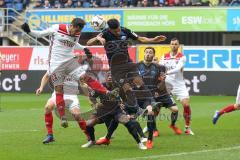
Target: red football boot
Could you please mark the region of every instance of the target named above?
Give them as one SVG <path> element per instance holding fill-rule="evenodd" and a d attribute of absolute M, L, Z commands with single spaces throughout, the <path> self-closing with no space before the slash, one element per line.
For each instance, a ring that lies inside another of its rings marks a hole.
<path fill-rule="evenodd" d="M 168 126 L 172 129 L 173 129 L 173 130 L 177 135 L 181 135 L 182 133 L 182 132 L 179 128 L 174 125 L 172 125 Z"/>
<path fill-rule="evenodd" d="M 148 140 L 146 143 L 147 150 L 148 149 L 152 149 L 153 148 L 153 144 L 151 140 Z"/>
<path fill-rule="evenodd" d="M 96 142 L 97 145 L 104 145 L 102 144 L 106 145 L 109 145 L 110 144 L 110 140 L 106 138 L 101 138 L 103 139 L 98 139 Z"/>

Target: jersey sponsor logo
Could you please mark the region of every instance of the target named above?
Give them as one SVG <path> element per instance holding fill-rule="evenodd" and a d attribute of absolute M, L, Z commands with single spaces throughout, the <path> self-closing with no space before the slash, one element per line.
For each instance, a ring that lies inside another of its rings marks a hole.
<path fill-rule="evenodd" d="M 121 36 L 121 40 L 126 40 L 128 38 L 125 36 Z"/>
<path fill-rule="evenodd" d="M 202 46 L 200 47 L 184 47 L 184 53 L 187 59 L 185 66 L 185 70 L 190 71 L 239 71 L 240 65 L 240 47 L 206 47 Z"/>
<path fill-rule="evenodd" d="M 64 46 L 71 47 L 71 48 L 76 44 L 72 42 L 67 40 L 59 40 Z"/>

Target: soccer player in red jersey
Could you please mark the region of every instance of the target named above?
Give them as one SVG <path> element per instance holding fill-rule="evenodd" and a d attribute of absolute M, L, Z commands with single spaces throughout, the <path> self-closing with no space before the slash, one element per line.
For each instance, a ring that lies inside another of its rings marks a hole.
<path fill-rule="evenodd" d="M 30 29 L 29 25 L 25 22 L 22 26 L 22 29 L 31 36 L 38 37 L 50 36 L 51 40 L 49 50 L 49 66 L 48 71 L 53 83 L 56 96 L 56 103 L 57 107 L 60 117 L 62 126 L 67 128 L 68 124 L 65 115 L 65 105 L 63 87 L 64 80 L 67 75 L 71 74 L 77 82 L 80 78 L 85 80 L 88 86 L 94 89 L 98 90 L 104 94 L 108 94 L 109 93 L 106 88 L 101 85 L 98 81 L 90 77 L 85 74 L 85 69 L 83 69 L 81 64 L 78 63 L 78 59 L 74 53 L 74 49 L 79 49 L 84 51 L 88 59 L 92 59 L 92 54 L 89 49 L 82 45 L 78 43 L 82 30 L 86 23 L 83 19 L 79 18 L 74 18 L 70 25 L 64 24 L 57 24 L 45 30 L 41 31 L 35 31 Z"/>
<path fill-rule="evenodd" d="M 85 120 L 81 118 L 80 109 L 80 104 L 77 96 L 79 83 L 76 81 L 71 79 L 71 76 L 67 76 L 69 77 L 66 77 L 63 88 L 65 92 L 64 95 L 64 99 L 66 103 L 66 107 L 68 108 L 70 113 L 72 114 L 74 118 L 77 122 L 82 131 L 86 134 L 86 135 L 88 139 L 88 135 L 86 131 L 86 122 Z M 53 117 L 52 112 L 54 108 L 55 105 L 56 107 L 56 100 L 55 102 L 56 96 L 55 98 L 55 93 L 53 93 L 51 99 L 50 97 L 45 105 L 45 124 L 47 131 L 47 137 L 43 140 L 43 144 L 47 144 L 54 141 L 53 130 Z M 42 93 L 43 89 L 46 85 L 47 84 L 50 77 L 50 76 L 47 71 L 44 76 L 42 78 L 40 86 L 36 91 L 36 95 L 40 95 Z"/>
<path fill-rule="evenodd" d="M 191 115 L 191 110 L 189 102 L 190 99 L 188 91 L 186 87 L 186 86 L 183 75 L 184 66 L 186 61 L 186 58 L 183 53 L 178 52 L 179 46 L 180 46 L 179 41 L 177 38 L 173 38 L 172 40 L 171 38 L 170 46 L 171 50 L 169 53 L 165 54 L 163 59 L 159 62 L 162 64 L 167 67 L 166 80 L 165 80 L 168 90 L 180 100 L 182 104 L 183 108 L 183 114 L 185 121 L 185 134 L 190 135 L 194 135 L 190 127 Z"/>

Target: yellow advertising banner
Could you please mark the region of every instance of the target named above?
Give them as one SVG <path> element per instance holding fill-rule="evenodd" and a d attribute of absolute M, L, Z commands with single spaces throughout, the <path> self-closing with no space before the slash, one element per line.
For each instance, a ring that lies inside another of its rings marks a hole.
<path fill-rule="evenodd" d="M 144 59 L 144 52 L 145 48 L 150 46 L 154 48 L 155 50 L 155 56 L 158 60 L 162 58 L 163 55 L 169 52 L 170 52 L 170 46 L 168 45 L 137 45 L 137 61 L 140 61 Z M 182 52 L 182 46 L 179 47 L 179 52 Z"/>

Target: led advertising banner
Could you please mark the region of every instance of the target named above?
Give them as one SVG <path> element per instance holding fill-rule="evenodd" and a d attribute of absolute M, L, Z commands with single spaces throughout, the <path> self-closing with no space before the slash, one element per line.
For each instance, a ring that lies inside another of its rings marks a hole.
<path fill-rule="evenodd" d="M 137 32 L 148 32 L 146 31 L 152 32 L 165 31 L 169 32 L 184 31 L 188 32 L 191 31 L 227 31 L 227 9 L 217 9 L 213 8 L 209 9 L 194 9 L 196 8 L 178 9 L 174 8 L 174 9 L 168 8 L 170 9 L 163 9 L 141 10 L 124 10 L 124 26 L 129 28 Z"/>
<path fill-rule="evenodd" d="M 79 17 L 85 20 L 87 24 L 86 25 L 83 30 L 83 32 L 92 32 L 94 31 L 90 24 L 92 17 L 96 15 L 100 15 L 104 17 L 105 21 L 111 18 L 115 18 L 119 20 L 122 25 L 123 23 L 123 11 L 119 10 L 100 10 L 94 9 L 96 10 L 46 10 L 30 10 L 26 12 L 26 17 L 31 28 L 35 30 L 40 30 L 45 29 L 50 26 L 54 24 L 70 24 L 70 23 L 74 18 Z"/>

